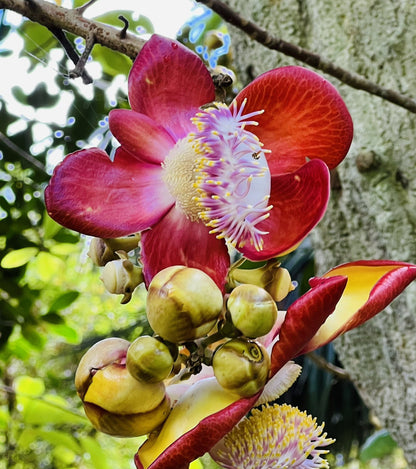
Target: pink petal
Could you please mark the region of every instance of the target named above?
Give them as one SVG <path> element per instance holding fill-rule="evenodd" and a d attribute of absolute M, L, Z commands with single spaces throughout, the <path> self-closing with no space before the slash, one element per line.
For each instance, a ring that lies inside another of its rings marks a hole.
<path fill-rule="evenodd" d="M 142 247 L 142 258 L 146 282 L 149 283 L 155 274 L 166 267 L 174 265 L 183 265 L 200 269 L 207 273 L 217 284 L 220 288 L 224 288 L 226 274 L 230 265 L 230 259 L 225 243 L 209 233 L 209 229 L 201 222 L 191 222 L 180 209 L 173 207 L 163 219 L 149 230 L 142 233 L 141 243 Z"/>
<path fill-rule="evenodd" d="M 199 57 L 178 42 L 158 35 L 153 35 L 143 48 L 134 63 L 129 76 L 129 97 L 131 106 L 133 110 L 147 115 L 155 121 L 166 127 L 176 140 L 185 137 L 193 128 L 190 118 L 194 116 L 200 106 L 214 100 L 215 96 L 214 87 L 210 74 Z"/>
<path fill-rule="evenodd" d="M 45 201 L 49 215 L 60 224 L 75 231 L 98 237 L 107 238 L 124 236 L 143 230 L 158 222 L 174 203 L 162 180 L 162 170 L 160 166 L 142 162 L 120 148 L 117 151 L 113 163 L 104 151 L 97 148 L 92 148 L 71 153 L 56 168 L 45 193 Z"/>
<path fill-rule="evenodd" d="M 293 303 L 288 309 L 285 319 L 279 333 L 279 339 L 275 344 L 272 350 L 271 359 L 271 374 L 272 376 L 280 369 L 291 359 L 297 356 L 304 347 L 315 334 L 327 318 L 334 310 L 344 290 L 347 283 L 347 278 L 341 275 L 333 277 L 317 279 L 310 290 Z"/>
<path fill-rule="evenodd" d="M 353 135 L 353 124 L 347 108 L 337 90 L 321 76 L 305 68 L 293 66 L 274 69 L 261 75 L 240 92 L 236 99 L 240 105 L 246 97 L 247 103 L 243 113 L 247 113 L 264 109 L 264 113 L 254 118 L 260 125 L 252 130 L 264 144 L 265 148 L 273 151 L 268 159 L 272 174 L 277 174 L 294 171 L 303 165 L 307 159 L 321 158 L 331 170 L 340 163 L 348 151 Z"/>
<path fill-rule="evenodd" d="M 175 142 L 168 132 L 161 126 L 145 115 L 129 110 L 118 109 L 120 110 L 112 110 L 109 115 L 109 122 L 110 130 L 120 143 L 124 149 L 141 159 L 151 163 L 161 164 L 175 143 Z"/>
<path fill-rule="evenodd" d="M 310 232 L 322 218 L 326 209 L 330 192 L 328 167 L 320 160 L 312 160 L 293 173 L 272 176 L 270 204 L 274 206 L 270 213 L 270 217 L 257 225 L 258 228 L 269 233 L 263 236 L 264 245 L 262 250 L 258 251 L 248 243 L 243 247 L 238 249 L 249 259 L 258 261 L 278 256 L 299 244 Z"/>
<path fill-rule="evenodd" d="M 331 341 L 341 334 L 360 325 L 381 311 L 407 287 L 416 277 L 416 266 L 411 264 L 391 261 L 359 261 L 341 265 L 331 270 L 322 277 L 326 279 L 330 279 L 340 275 L 344 276 L 349 280 L 334 312 L 325 322 L 300 352 L 305 353 L 315 349 Z M 310 282 L 313 288 L 316 282 L 320 282 L 322 279 L 312 279 Z"/>
<path fill-rule="evenodd" d="M 159 437 L 164 441 L 163 426 L 159 435 L 146 441 L 139 450 L 135 457 L 135 462 L 137 469 L 178 469 L 187 468 L 188 464 L 208 451 L 227 433 L 235 426 L 238 422 L 252 407 L 256 401 L 260 393 L 248 398 L 240 399 L 232 403 L 218 412 L 211 414 L 200 420 L 198 424 L 185 433 L 177 437 L 165 450 L 161 449 L 166 446 L 167 441 L 164 443 L 157 441 Z M 148 462 L 150 455 L 155 458 L 150 464 Z M 202 409 L 198 409 L 199 412 L 204 413 Z M 194 405 L 189 402 L 189 406 Z M 180 427 L 183 425 L 179 422 Z M 168 436 L 172 437 L 169 432 Z"/>

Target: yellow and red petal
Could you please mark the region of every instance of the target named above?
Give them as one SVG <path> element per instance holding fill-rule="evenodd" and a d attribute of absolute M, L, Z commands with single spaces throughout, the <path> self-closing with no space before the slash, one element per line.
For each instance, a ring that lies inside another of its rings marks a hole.
<path fill-rule="evenodd" d="M 220 239 L 209 233 L 210 229 L 201 222 L 189 220 L 181 209 L 174 206 L 161 220 L 150 229 L 142 233 L 141 242 L 142 247 L 141 258 L 144 265 L 144 272 L 146 283 L 149 284 L 154 275 L 165 268 L 174 265 L 184 265 L 202 270 L 212 278 L 221 290 L 224 290 L 225 280 L 230 263 L 229 255 L 224 240 Z"/>
<path fill-rule="evenodd" d="M 319 75 L 303 67 L 291 66 L 271 70 L 259 76 L 237 95 L 236 99 L 239 105 L 246 99 L 245 113 L 264 109 L 264 113 L 254 118 L 258 123 L 255 133 L 266 148 L 272 151 L 268 158 L 269 167 L 272 175 L 295 171 L 305 163 L 307 159 L 322 159 L 331 170 L 340 163 L 347 153 L 353 136 L 353 124 L 345 104 L 335 87 Z"/>
<path fill-rule="evenodd" d="M 240 399 L 239 396 L 223 389 L 214 378 L 207 378 L 193 384 L 175 406 L 158 434 L 149 438 L 140 448 L 135 458 L 135 464 L 138 469 L 178 469 L 187 468 L 190 462 L 201 456 L 212 448 L 225 434 L 229 432 L 246 413 L 251 409 L 258 397 L 258 394 L 249 398 Z"/>
<path fill-rule="evenodd" d="M 111 110 L 109 116 L 109 126 L 112 133 L 117 139 L 123 147 L 126 150 L 138 158 L 151 163 L 158 164 L 162 163 L 169 152 L 174 146 L 176 142 L 164 128 L 145 115 L 126 109 Z"/>
<path fill-rule="evenodd" d="M 319 160 L 312 160 L 293 173 L 272 176 L 269 204 L 273 206 L 269 217 L 257 225 L 258 229 L 269 233 L 261 237 L 264 243 L 262 251 L 257 251 L 254 246 L 248 243 L 239 249 L 247 259 L 260 261 L 283 254 L 300 243 L 310 232 L 322 218 L 326 209 L 330 192 L 330 181 L 329 172 L 326 164 Z"/>
<path fill-rule="evenodd" d="M 271 355 L 271 377 L 290 360 L 300 354 L 300 352 L 316 333 L 325 321 L 333 312 L 347 284 L 347 278 L 340 274 L 332 277 L 316 279 L 311 289 L 294 302 L 288 309 L 285 319 L 279 332 L 279 340 L 274 344 Z"/>
<path fill-rule="evenodd" d="M 190 120 L 194 116 L 200 106 L 214 100 L 215 96 L 214 86 L 210 74 L 200 58 L 193 52 L 174 40 L 157 35 L 152 35 L 139 54 L 134 63 L 129 75 L 128 85 L 129 89 L 129 99 L 132 110 L 146 115 L 166 128 L 176 140 L 183 138 L 194 128 Z"/>
<path fill-rule="evenodd" d="M 411 264 L 391 261 L 357 261 L 338 266 L 323 275 L 322 279 L 330 279 L 340 275 L 348 279 L 345 289 L 334 311 L 303 348 L 301 353 L 309 352 L 331 341 L 341 334 L 360 325 L 374 316 L 381 311 L 403 291 L 416 277 L 416 266 Z M 310 281 L 311 287 L 322 280 L 314 278 Z"/>
<path fill-rule="evenodd" d="M 97 148 L 92 148 L 71 153 L 56 168 L 45 193 L 45 202 L 49 215 L 61 225 L 84 234 L 104 238 L 125 236 L 143 230 L 158 222 L 174 203 L 162 180 L 162 170 L 160 165 L 151 164 L 139 160 L 121 148 L 117 149 L 113 163 L 104 151 Z"/>

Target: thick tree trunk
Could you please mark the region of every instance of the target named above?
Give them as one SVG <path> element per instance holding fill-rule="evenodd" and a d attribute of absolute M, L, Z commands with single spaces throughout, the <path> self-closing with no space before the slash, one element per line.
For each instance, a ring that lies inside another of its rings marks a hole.
<path fill-rule="evenodd" d="M 412 262 L 416 260 L 416 115 L 362 91 L 358 91 L 327 77 L 337 86 L 349 107 L 355 126 L 354 141 L 348 156 L 334 175 L 332 196 L 328 212 L 313 235 L 318 271 L 322 273 L 336 264 L 359 259 L 391 259 Z M 228 4 L 245 17 L 253 20 L 276 36 L 311 50 L 349 70 L 360 74 L 385 87 L 416 97 L 416 3 L 412 0 L 227 0 Z M 366 324 L 337 340 L 336 348 L 344 365 L 353 378 L 364 400 L 388 429 L 404 451 L 410 467 L 416 468 L 416 286 L 412 285 L 393 305 Z M 261 46 L 232 28 L 234 55 L 241 81 L 246 83 L 262 72 L 274 67 L 297 62 Z"/>

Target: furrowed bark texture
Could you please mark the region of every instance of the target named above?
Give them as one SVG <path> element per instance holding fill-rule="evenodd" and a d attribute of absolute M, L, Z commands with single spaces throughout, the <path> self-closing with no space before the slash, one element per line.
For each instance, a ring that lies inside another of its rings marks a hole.
<path fill-rule="evenodd" d="M 313 235 L 318 271 L 322 273 L 339 263 L 360 259 L 389 259 L 416 262 L 416 115 L 362 91 L 357 91 L 328 77 L 341 92 L 350 110 L 355 126 L 354 141 L 348 156 L 333 175 L 333 188 L 328 212 Z M 274 35 L 313 51 L 347 69 L 360 74 L 384 86 L 412 96 L 416 96 L 416 4 L 413 0 L 268 0 L 227 0 L 228 4 L 246 18 L 254 21 Z M 364 400 L 391 433 L 403 450 L 411 468 L 416 468 L 416 287 L 414 283 L 389 308 L 367 323 L 335 341 L 335 345 L 343 364 L 352 377 Z M 234 28 L 230 27 L 239 77 L 244 84 L 262 72 L 274 67 L 297 63 L 291 59 L 261 46 Z"/>

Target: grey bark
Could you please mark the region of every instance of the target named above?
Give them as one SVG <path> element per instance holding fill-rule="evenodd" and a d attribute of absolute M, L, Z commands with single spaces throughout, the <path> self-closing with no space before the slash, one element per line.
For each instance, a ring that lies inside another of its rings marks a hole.
<path fill-rule="evenodd" d="M 354 140 L 348 156 L 334 174 L 332 195 L 327 213 L 313 235 L 319 274 L 340 263 L 360 259 L 389 259 L 416 262 L 416 115 L 376 97 L 353 89 L 327 77 L 341 92 L 351 113 L 355 127 Z M 412 0 L 228 0 L 227 4 L 233 7 L 245 17 L 258 23 L 272 34 L 314 51 L 351 71 L 361 74 L 383 86 L 416 96 L 416 3 Z M 410 468 L 416 468 L 416 287 L 413 283 L 389 308 L 367 323 L 336 340 L 335 345 L 343 364 L 352 377 L 365 402 L 375 413 L 403 449 Z M 297 63 L 291 59 L 262 47 L 234 28 L 230 28 L 233 40 L 234 56 L 241 82 L 246 83 L 262 72 L 274 67 Z"/>

